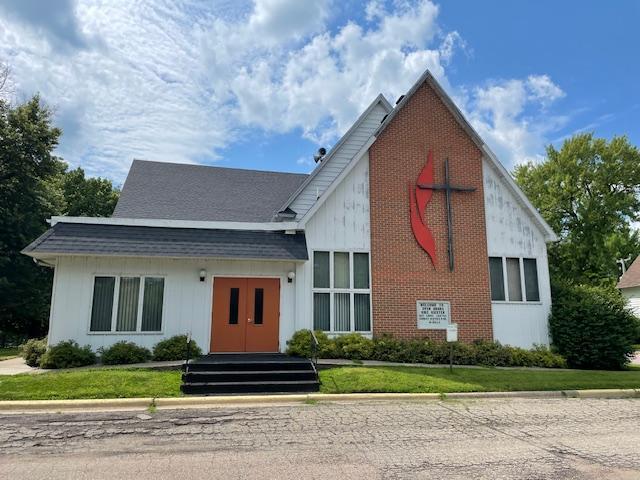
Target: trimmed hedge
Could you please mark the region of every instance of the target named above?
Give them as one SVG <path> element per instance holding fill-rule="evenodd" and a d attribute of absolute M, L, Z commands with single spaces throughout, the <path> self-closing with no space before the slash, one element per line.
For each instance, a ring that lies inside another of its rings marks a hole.
<path fill-rule="evenodd" d="M 508 346 L 504 346 L 497 342 L 477 341 L 471 344 L 438 342 L 425 339 L 401 340 L 386 336 L 370 339 L 356 333 L 344 335 L 331 339 L 323 331 L 314 332 L 319 342 L 319 358 L 342 358 L 356 360 L 374 360 L 407 363 L 449 364 L 450 348 L 453 348 L 453 363 L 459 365 L 473 365 L 496 366 L 563 368 L 568 365 L 563 357 L 542 346 L 529 350 Z M 311 331 L 301 330 L 296 332 L 288 344 L 287 354 L 307 357 L 311 356 Z"/>
<path fill-rule="evenodd" d="M 552 290 L 553 302 L 551 315 L 549 320 L 550 332 L 554 347 L 566 358 L 569 365 L 576 368 L 597 369 L 621 369 L 628 363 L 633 352 L 633 344 L 637 334 L 637 320 L 633 314 L 626 306 L 626 300 L 615 288 L 565 284 L 555 284 Z"/>
<path fill-rule="evenodd" d="M 91 349 L 89 345 L 81 347 L 74 341 L 69 340 L 61 342 L 56 345 L 49 347 L 41 358 L 40 367 L 46 369 L 51 369 L 70 368 L 96 364 L 96 355 Z"/>
<path fill-rule="evenodd" d="M 101 359 L 103 364 L 108 365 L 131 364 L 147 362 L 151 357 L 151 353 L 149 349 L 139 346 L 132 342 L 120 341 L 101 351 Z"/>
<path fill-rule="evenodd" d="M 42 339 L 29 339 L 19 347 L 21 356 L 25 359 L 26 364 L 32 367 L 39 367 L 40 365 L 42 355 L 46 352 L 47 346 L 47 339 L 46 337 Z"/>
<path fill-rule="evenodd" d="M 187 335 L 177 335 L 159 342 L 153 348 L 153 361 L 185 360 L 187 353 Z M 190 357 L 194 358 L 202 355 L 202 351 L 195 341 L 192 338 L 191 342 L 190 353 Z"/>

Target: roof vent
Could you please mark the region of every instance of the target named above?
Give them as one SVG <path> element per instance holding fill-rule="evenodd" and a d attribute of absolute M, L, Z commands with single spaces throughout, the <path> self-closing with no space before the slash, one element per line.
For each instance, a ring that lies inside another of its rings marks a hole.
<path fill-rule="evenodd" d="M 318 149 L 318 151 L 313 156 L 314 160 L 316 163 L 321 162 L 323 157 L 325 156 L 327 152 L 325 148 L 323 147 L 322 147 Z"/>
<path fill-rule="evenodd" d="M 397 100 L 395 104 L 396 105 L 398 105 L 402 100 L 405 96 L 406 95 L 401 95 Z"/>

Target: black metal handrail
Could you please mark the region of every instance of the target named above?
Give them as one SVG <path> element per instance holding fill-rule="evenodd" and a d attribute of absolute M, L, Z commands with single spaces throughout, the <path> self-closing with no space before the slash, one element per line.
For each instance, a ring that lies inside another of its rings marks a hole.
<path fill-rule="evenodd" d="M 188 332 L 187 335 L 186 357 L 185 366 L 185 370 L 184 368 L 185 373 L 188 373 L 189 364 L 191 351 L 191 332 Z"/>
<path fill-rule="evenodd" d="M 317 368 L 319 342 L 313 330 L 310 330 L 312 339 L 311 352 L 311 361 L 313 366 L 317 381 L 319 381 L 319 376 Z"/>

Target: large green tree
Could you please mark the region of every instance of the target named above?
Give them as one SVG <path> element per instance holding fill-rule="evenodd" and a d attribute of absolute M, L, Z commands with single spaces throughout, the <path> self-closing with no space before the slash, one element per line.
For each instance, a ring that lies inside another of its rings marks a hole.
<path fill-rule="evenodd" d="M 578 134 L 565 141 L 559 150 L 551 146 L 547 147 L 547 159 L 539 164 L 529 163 L 516 167 L 514 174 L 517 182 L 550 225 L 560 237 L 559 241 L 549 246 L 549 261 L 552 279 L 591 284 L 610 284 L 618 278 L 617 259 L 636 256 L 640 248 L 638 234 L 631 225 L 637 221 L 640 210 L 640 151 L 624 137 L 615 137 L 610 141 L 587 134 Z"/>
<path fill-rule="evenodd" d="M 98 178 L 86 178 L 82 168 L 68 171 L 66 163 L 53 154 L 62 132 L 53 125 L 51 110 L 36 96 L 26 103 L 15 106 L 0 100 L 0 338 L 3 332 L 22 334 L 32 337 L 41 336 L 46 333 L 50 299 L 52 276 L 51 269 L 36 265 L 32 259 L 19 252 L 47 229 L 46 219 L 54 215 L 93 216 L 110 216 L 120 193 L 109 180 Z"/>

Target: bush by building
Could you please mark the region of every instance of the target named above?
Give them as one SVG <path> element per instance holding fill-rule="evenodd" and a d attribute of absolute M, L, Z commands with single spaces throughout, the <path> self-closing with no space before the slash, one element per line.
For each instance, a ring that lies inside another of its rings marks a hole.
<path fill-rule="evenodd" d="M 39 367 L 40 365 L 41 358 L 44 354 L 47 348 L 47 339 L 46 337 L 42 339 L 30 339 L 21 345 L 20 346 L 20 354 L 24 359 L 26 364 L 32 367 Z"/>
<path fill-rule="evenodd" d="M 61 342 L 48 348 L 41 358 L 40 363 L 40 368 L 52 369 L 70 368 L 96 364 L 96 355 L 91 349 L 89 345 L 81 347 L 74 341 L 69 340 Z"/>
<path fill-rule="evenodd" d="M 319 358 L 342 358 L 356 360 L 373 360 L 408 363 L 443 364 L 449 363 L 451 348 L 454 365 L 467 365 L 562 368 L 567 366 L 564 358 L 544 347 L 537 347 L 531 350 L 502 345 L 497 342 L 479 341 L 469 344 L 457 342 L 452 343 L 440 342 L 425 339 L 401 340 L 386 336 L 370 339 L 356 333 L 344 335 L 331 339 L 323 332 L 317 331 L 316 336 L 319 343 Z M 287 354 L 309 357 L 311 353 L 312 338 L 309 330 L 297 331 L 288 343 Z"/>
<path fill-rule="evenodd" d="M 130 364 L 147 362 L 151 358 L 151 354 L 150 350 L 132 342 L 120 341 L 101 351 L 101 359 L 103 364 L 108 365 Z"/>
<path fill-rule="evenodd" d="M 153 348 L 153 361 L 184 360 L 187 358 L 187 335 L 177 335 L 159 342 Z M 194 358 L 198 356 L 202 355 L 202 351 L 195 341 L 191 339 L 190 352 L 190 358 Z"/>
<path fill-rule="evenodd" d="M 564 284 L 555 284 L 552 289 L 553 303 L 549 324 L 553 345 L 566 359 L 570 367 L 592 369 L 621 369 L 629 362 L 637 332 L 637 320 L 626 306 L 626 302 L 620 293 L 614 288 Z"/>

